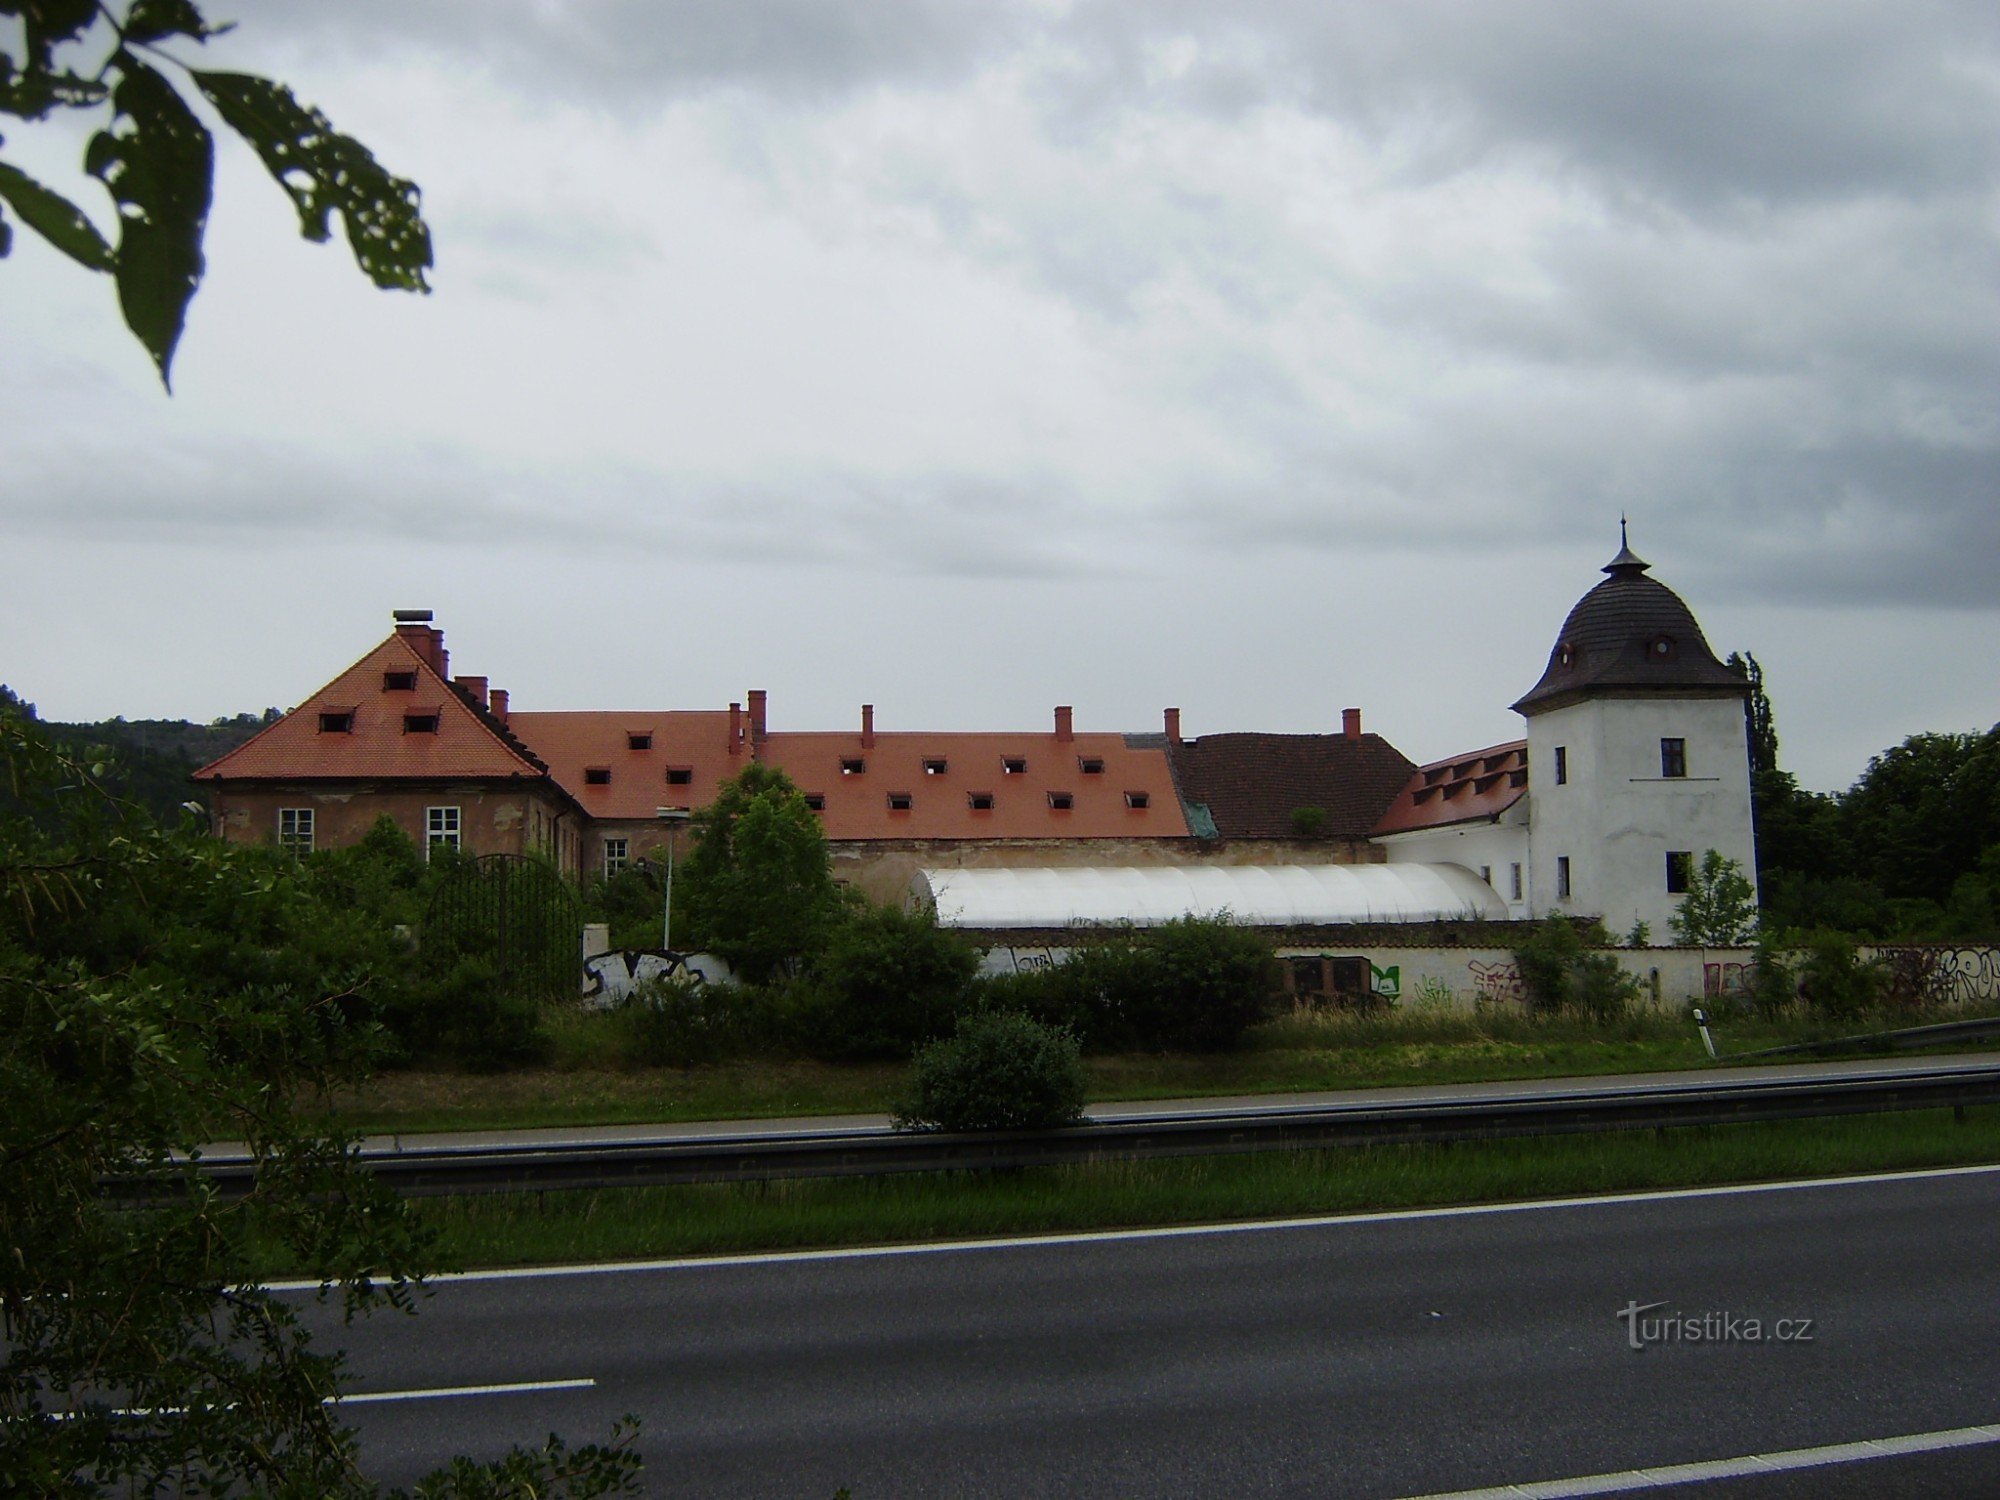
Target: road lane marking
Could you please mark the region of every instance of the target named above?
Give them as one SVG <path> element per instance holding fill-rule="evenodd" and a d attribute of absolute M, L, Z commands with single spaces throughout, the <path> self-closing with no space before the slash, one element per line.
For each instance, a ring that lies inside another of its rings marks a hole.
<path fill-rule="evenodd" d="M 1736 1458 L 1424 1495 L 1409 1500 L 1552 1500 L 1616 1494 L 1715 1480 L 1838 1465 L 1909 1454 L 1927 1453 L 2000 1442 L 2000 1426 L 1977 1426 L 1842 1444 L 1742 1456 Z"/>
<path fill-rule="evenodd" d="M 347 1393 L 326 1399 L 325 1404 L 351 1405 L 491 1395 L 534 1393 L 594 1388 L 596 1384 L 594 1377 L 546 1381 L 522 1382 L 376 1392 Z"/>
<path fill-rule="evenodd" d="M 445 1273 L 425 1278 L 426 1285 L 439 1286 L 451 1283 L 641 1273 L 675 1270 L 1014 1249 L 1158 1239 L 1205 1237 L 1351 1225 L 1415 1221 L 1856 1186 L 2000 1173 L 2000 1163 L 1895 1172 L 1496 1203 L 1130 1229 L 885 1245 L 495 1269 Z M 296 1279 L 263 1284 L 269 1292 L 319 1291 L 322 1282 Z"/>

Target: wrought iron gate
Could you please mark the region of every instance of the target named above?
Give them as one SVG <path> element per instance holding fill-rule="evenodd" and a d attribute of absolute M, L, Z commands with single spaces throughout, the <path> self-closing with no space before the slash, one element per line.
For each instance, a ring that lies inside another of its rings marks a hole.
<path fill-rule="evenodd" d="M 516 855 L 490 855 L 460 861 L 435 890 L 425 922 L 424 945 L 450 957 L 485 957 L 496 965 L 511 989 L 553 998 L 576 995 L 580 981 L 580 911 L 575 893 L 555 870 L 543 861 Z"/>

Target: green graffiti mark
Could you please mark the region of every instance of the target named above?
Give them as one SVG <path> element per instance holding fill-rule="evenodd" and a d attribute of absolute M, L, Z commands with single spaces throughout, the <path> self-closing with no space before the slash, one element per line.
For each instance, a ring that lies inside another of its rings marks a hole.
<path fill-rule="evenodd" d="M 1400 998 L 1400 966 L 1376 967 L 1371 962 L 1371 990 L 1376 996 L 1393 999 Z"/>

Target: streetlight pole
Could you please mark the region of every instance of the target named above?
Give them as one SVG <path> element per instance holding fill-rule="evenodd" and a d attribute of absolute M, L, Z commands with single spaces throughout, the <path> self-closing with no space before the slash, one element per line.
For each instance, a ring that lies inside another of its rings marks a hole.
<path fill-rule="evenodd" d="M 675 830 L 678 825 L 687 822 L 691 816 L 690 810 L 685 808 L 656 807 L 656 816 L 666 827 L 667 858 L 663 907 L 663 950 L 673 952 L 671 935 L 673 879 L 675 846 Z"/>

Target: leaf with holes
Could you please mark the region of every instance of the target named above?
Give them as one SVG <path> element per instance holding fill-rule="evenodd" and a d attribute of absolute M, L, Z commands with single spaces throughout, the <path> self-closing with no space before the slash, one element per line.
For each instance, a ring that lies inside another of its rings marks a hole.
<path fill-rule="evenodd" d="M 356 262 L 378 287 L 428 292 L 423 273 L 432 265 L 431 245 L 416 186 L 387 172 L 362 144 L 336 131 L 321 111 L 300 104 L 287 87 L 252 75 L 195 71 L 190 76 L 227 124 L 255 149 L 272 175 L 293 199 L 305 238 L 322 242 L 329 238 L 329 214 L 340 211 Z"/>
<path fill-rule="evenodd" d="M 25 3 L 0 7 L 0 13 L 21 15 L 30 71 L 50 71 L 55 47 L 77 39 L 97 21 L 99 12 L 96 0 L 25 0 Z"/>
<path fill-rule="evenodd" d="M 122 26 L 127 42 L 140 44 L 156 42 L 172 36 L 187 36 L 200 42 L 230 30 L 231 24 L 210 27 L 191 0 L 136 0 Z"/>
<path fill-rule="evenodd" d="M 90 269 L 107 272 L 116 269 L 116 254 L 87 217 L 73 203 L 4 161 L 0 161 L 0 197 L 10 204 L 27 227 L 33 229 L 56 248 Z"/>
<path fill-rule="evenodd" d="M 113 61 L 121 76 L 112 96 L 116 117 L 111 130 L 94 135 L 86 150 L 86 170 L 103 181 L 120 207 L 121 227 L 115 273 L 126 324 L 153 356 L 165 383 L 170 384 L 170 367 L 189 303 L 203 274 L 202 239 L 212 191 L 213 153 L 211 137 L 170 85 L 156 72 L 121 49 Z"/>

